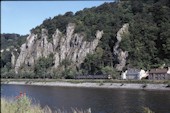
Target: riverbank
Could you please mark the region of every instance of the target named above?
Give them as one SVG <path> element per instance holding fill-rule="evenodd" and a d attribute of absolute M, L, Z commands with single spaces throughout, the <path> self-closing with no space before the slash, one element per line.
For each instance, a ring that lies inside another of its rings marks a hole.
<path fill-rule="evenodd" d="M 56 81 L 33 81 L 29 80 L 25 81 L 15 81 L 9 80 L 11 81 L 1 81 L 1 84 L 7 84 L 24 85 L 28 85 L 45 86 L 50 86 L 67 87 L 72 87 L 89 88 L 103 88 L 120 89 L 131 89 L 148 90 L 169 90 L 170 92 L 170 88 L 168 83 L 160 83 L 162 82 L 156 83 L 148 83 L 150 82 L 136 83 L 120 82 L 121 83 L 108 82 L 100 80 L 101 81 L 93 81 L 95 82 L 89 81 L 75 81 L 77 82 L 73 81 L 64 81 L 60 80 Z"/>
<path fill-rule="evenodd" d="M 58 109 L 54 111 L 47 105 L 45 107 L 41 107 L 40 104 L 34 104 L 32 103 L 32 99 L 28 98 L 25 94 L 20 93 L 20 94 L 15 100 L 11 100 L 4 98 L 1 97 L 1 112 L 4 113 L 25 113 L 23 112 L 30 113 L 54 113 L 52 112 L 59 113 L 67 113 L 67 111 L 66 110 L 62 110 Z M 82 109 L 80 110 L 76 108 L 72 108 L 72 112 L 68 112 L 71 113 L 92 113 L 91 108 L 85 109 L 87 110 L 82 110 Z M 155 113 L 148 108 L 148 107 L 142 107 L 142 109 L 143 113 Z"/>
<path fill-rule="evenodd" d="M 29 113 L 55 113 L 53 112 L 58 113 L 65 113 L 68 111 L 57 109 L 59 110 L 53 111 L 47 104 L 46 106 L 42 108 L 40 105 L 41 104 L 32 104 L 32 100 L 25 95 L 21 94 L 14 100 L 11 100 L 4 98 L 1 97 L 1 112 L 4 113 L 26 113 L 24 112 Z M 72 109 L 72 112 L 70 113 L 91 113 L 91 109 L 90 108 L 86 110 L 85 111 L 76 109 Z"/>

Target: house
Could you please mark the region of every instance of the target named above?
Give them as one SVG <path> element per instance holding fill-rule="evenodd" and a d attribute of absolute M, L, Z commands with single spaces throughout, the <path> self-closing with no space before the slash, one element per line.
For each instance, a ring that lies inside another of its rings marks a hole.
<path fill-rule="evenodd" d="M 131 80 L 139 80 L 140 77 L 139 76 L 140 71 L 141 70 L 137 69 L 130 68 L 129 70 L 128 68 L 126 75 L 126 79 Z"/>
<path fill-rule="evenodd" d="M 127 80 L 126 79 L 127 70 L 124 72 L 122 72 L 121 77 L 123 80 Z"/>
<path fill-rule="evenodd" d="M 145 72 L 145 71 L 141 69 L 129 68 L 129 69 L 122 73 L 121 77 L 123 80 L 127 80 L 125 79 L 130 80 L 141 80 L 142 78 L 146 78 L 148 76 L 148 72 Z"/>
<path fill-rule="evenodd" d="M 149 74 L 148 79 L 151 80 L 170 80 L 170 67 L 168 68 L 159 68 L 151 69 L 149 72 Z"/>

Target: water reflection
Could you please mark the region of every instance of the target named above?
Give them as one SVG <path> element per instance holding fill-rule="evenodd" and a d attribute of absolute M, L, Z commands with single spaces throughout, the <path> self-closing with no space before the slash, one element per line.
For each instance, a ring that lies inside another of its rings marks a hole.
<path fill-rule="evenodd" d="M 169 113 L 170 109 L 170 92 L 168 91 L 149 91 L 139 90 L 111 89 L 106 89 L 84 88 L 75 88 L 61 87 L 39 86 L 34 86 L 14 85 L 3 85 L 1 86 L 2 90 L 2 96 L 10 97 L 18 95 L 20 91 L 26 92 L 29 97 L 33 98 L 34 102 L 36 102 L 40 103 L 42 107 L 46 105 L 50 106 L 53 110 L 55 110 L 59 108 L 62 109 L 71 110 L 71 108 L 86 109 L 91 108 L 92 112 L 93 113 L 142 113 L 141 111 L 141 107 L 144 106 L 150 107 L 151 109 L 157 113 Z"/>

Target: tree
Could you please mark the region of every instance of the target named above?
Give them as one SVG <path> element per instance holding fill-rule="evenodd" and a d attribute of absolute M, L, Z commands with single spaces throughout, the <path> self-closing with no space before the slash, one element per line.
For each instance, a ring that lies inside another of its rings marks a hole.
<path fill-rule="evenodd" d="M 119 73 L 120 72 L 116 71 L 117 70 L 111 67 L 107 66 L 105 67 L 104 67 L 101 69 L 103 74 L 107 74 L 111 75 L 113 79 L 118 78 Z"/>
<path fill-rule="evenodd" d="M 52 54 L 50 54 L 47 58 L 43 57 L 39 58 L 39 59 L 36 64 L 34 70 L 35 73 L 37 77 L 39 77 L 43 78 L 47 77 L 46 74 L 49 68 L 51 68 L 54 64 L 54 57 L 53 59 L 54 55 Z"/>

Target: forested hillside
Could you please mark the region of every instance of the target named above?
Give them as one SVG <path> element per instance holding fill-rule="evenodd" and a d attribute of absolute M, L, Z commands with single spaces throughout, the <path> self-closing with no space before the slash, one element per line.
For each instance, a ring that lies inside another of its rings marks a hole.
<path fill-rule="evenodd" d="M 12 48 L 10 47 L 20 48 L 20 46 L 24 43 L 26 38 L 28 35 L 22 35 L 24 36 L 17 34 L 1 34 L 1 51 L 3 49 Z"/>
<path fill-rule="evenodd" d="M 20 46 L 26 41 L 26 37 L 29 35 L 24 35 L 24 36 L 17 34 L 1 34 L 1 68 L 4 67 L 8 69 L 9 71 L 11 68 L 11 52 L 14 51 L 18 53 L 20 52 Z"/>
<path fill-rule="evenodd" d="M 49 41 L 52 41 L 52 36 L 58 28 L 62 33 L 66 33 L 66 26 L 70 23 L 76 23 L 75 33 L 84 33 L 86 41 L 90 41 L 94 39 L 95 34 L 97 30 L 103 30 L 104 33 L 102 37 L 94 54 L 89 54 L 81 65 L 74 73 L 83 74 L 89 74 L 108 73 L 114 75 L 119 72 L 115 69 L 115 65 L 116 65 L 118 61 L 117 57 L 114 53 L 113 49 L 117 41 L 116 37 L 118 31 L 124 24 L 129 23 L 129 34 L 125 35 L 120 43 L 120 48 L 124 51 L 128 51 L 128 56 L 126 64 L 124 70 L 129 67 L 138 68 L 142 68 L 148 71 L 150 68 L 159 67 L 164 64 L 166 66 L 170 66 L 170 0 L 122 0 L 118 2 L 105 3 L 98 7 L 86 8 L 82 10 L 75 13 L 71 12 L 67 12 L 63 15 L 58 15 L 53 18 L 49 18 L 44 20 L 42 24 L 31 30 L 31 33 L 38 34 L 38 38 L 41 39 L 41 29 L 44 28 L 48 29 Z M 72 73 L 69 69 L 67 73 Z M 63 76 L 66 74 L 65 71 Z M 64 64 L 67 65 L 67 63 Z"/>

